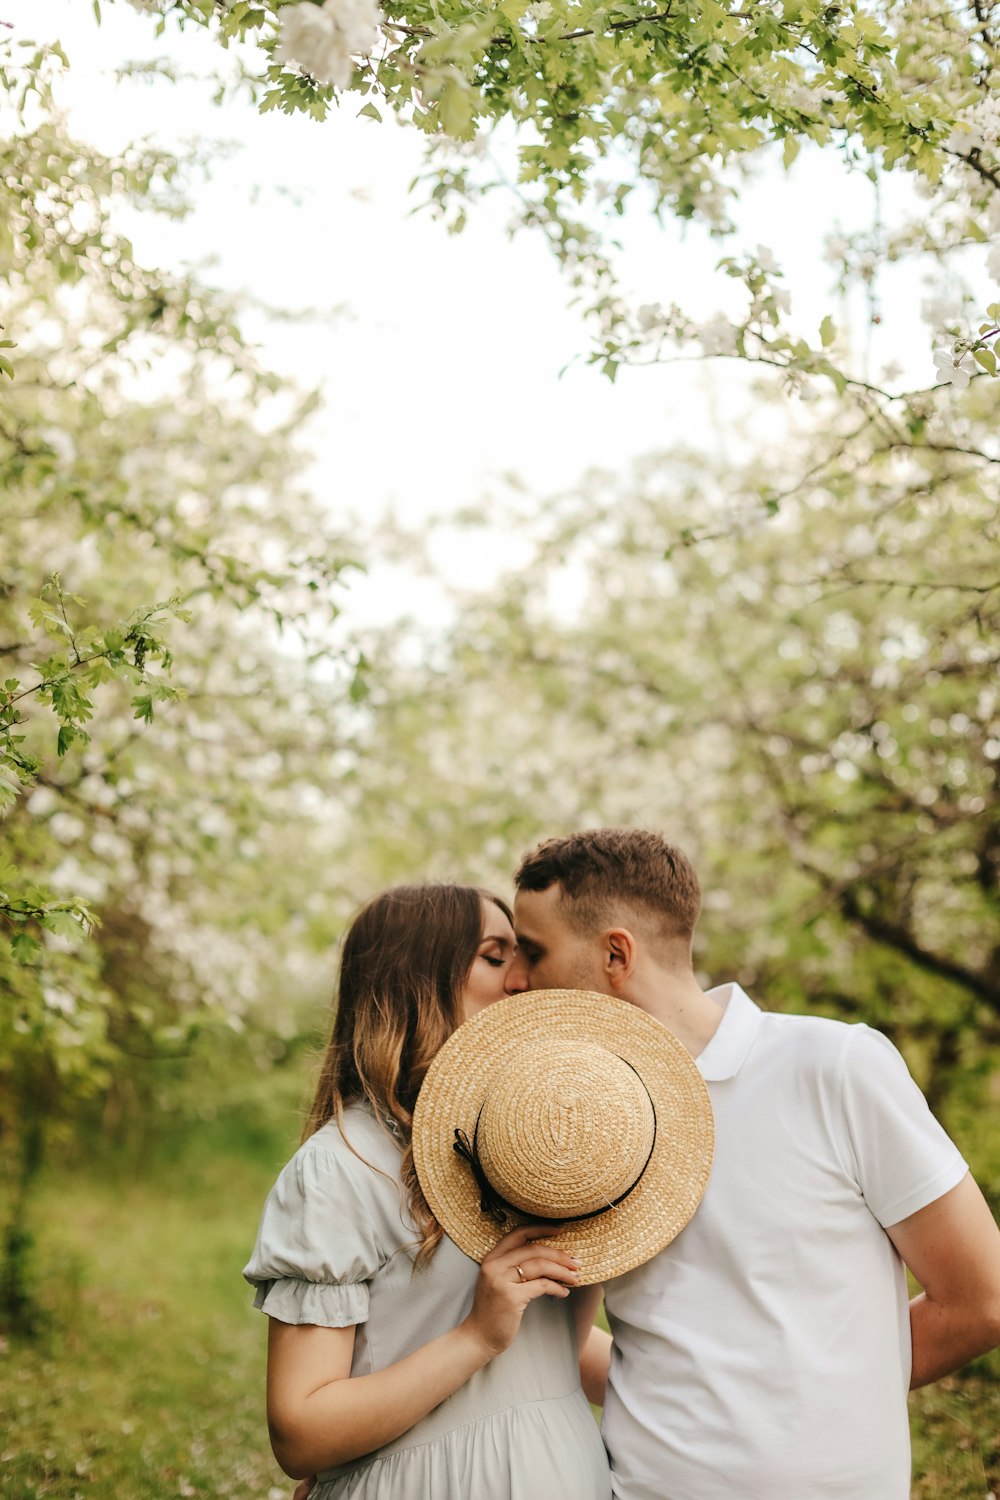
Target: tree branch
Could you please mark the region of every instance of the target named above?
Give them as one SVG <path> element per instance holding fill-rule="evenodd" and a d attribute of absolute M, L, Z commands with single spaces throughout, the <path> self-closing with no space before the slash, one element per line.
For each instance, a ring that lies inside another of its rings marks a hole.
<path fill-rule="evenodd" d="M 960 152 L 944 146 L 945 152 L 969 166 L 981 177 L 995 188 L 1000 189 L 1000 173 L 995 169 L 989 167 L 982 161 L 979 148 L 973 148 L 967 152 Z"/>
<path fill-rule="evenodd" d="M 974 994 L 1000 1013 L 1000 991 L 988 977 L 924 946 L 910 930 L 872 912 L 866 912 L 860 903 L 856 888 L 851 885 L 839 895 L 838 904 L 844 915 L 872 938 L 906 957 L 919 968 L 947 979 Z"/>

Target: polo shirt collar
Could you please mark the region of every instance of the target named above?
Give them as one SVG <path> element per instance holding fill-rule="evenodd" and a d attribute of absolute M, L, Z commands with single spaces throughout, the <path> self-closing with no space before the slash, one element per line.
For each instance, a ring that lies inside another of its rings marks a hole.
<path fill-rule="evenodd" d="M 722 1018 L 715 1033 L 695 1061 L 702 1075 L 707 1082 L 728 1080 L 738 1073 L 749 1053 L 756 1037 L 762 1014 L 761 1010 L 736 983 L 729 983 L 706 991 L 707 996 L 723 1008 Z"/>

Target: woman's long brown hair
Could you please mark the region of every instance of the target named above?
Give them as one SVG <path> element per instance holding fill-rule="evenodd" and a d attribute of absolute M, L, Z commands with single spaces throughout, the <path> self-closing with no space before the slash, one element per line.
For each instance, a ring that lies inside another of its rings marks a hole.
<path fill-rule="evenodd" d="M 444 1235 L 425 1200 L 414 1169 L 411 1145 L 412 1111 L 430 1061 L 461 1022 L 461 996 L 483 936 L 482 899 L 491 901 L 512 920 L 508 906 L 490 892 L 459 885 L 430 884 L 394 887 L 373 898 L 355 917 L 344 938 L 332 1033 L 324 1055 L 314 1100 L 303 1133 L 304 1140 L 333 1118 L 343 1128 L 343 1108 L 350 1103 L 367 1099 L 379 1119 L 404 1143 L 401 1177 L 410 1215 L 420 1237 L 416 1265 L 426 1264 Z"/>

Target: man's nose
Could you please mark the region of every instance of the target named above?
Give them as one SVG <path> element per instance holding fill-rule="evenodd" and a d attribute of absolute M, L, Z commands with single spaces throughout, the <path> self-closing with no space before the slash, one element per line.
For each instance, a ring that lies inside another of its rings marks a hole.
<path fill-rule="evenodd" d="M 527 965 L 523 958 L 516 954 L 505 976 L 505 993 L 510 994 L 521 993 L 529 988 Z"/>

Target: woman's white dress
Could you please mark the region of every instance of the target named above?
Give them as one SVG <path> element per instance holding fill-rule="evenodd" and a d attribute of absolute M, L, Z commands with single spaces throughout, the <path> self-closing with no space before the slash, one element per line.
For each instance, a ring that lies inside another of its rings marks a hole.
<path fill-rule="evenodd" d="M 254 1252 L 243 1274 L 256 1288 L 255 1306 L 284 1323 L 356 1328 L 352 1376 L 382 1370 L 461 1322 L 471 1307 L 478 1266 L 445 1237 L 426 1268 L 413 1269 L 415 1233 L 408 1217 L 399 1175 L 401 1152 L 393 1138 L 364 1104 L 345 1110 L 345 1138 L 333 1121 L 314 1134 L 285 1166 L 266 1201 Z M 579 1381 L 571 1300 L 544 1296 L 528 1304 L 516 1341 L 406 1433 L 363 1458 L 321 1473 L 312 1500 L 610 1500 L 611 1482 L 603 1445 Z"/>

